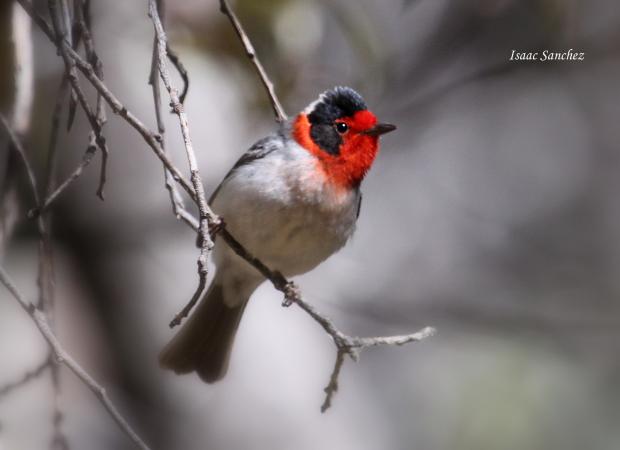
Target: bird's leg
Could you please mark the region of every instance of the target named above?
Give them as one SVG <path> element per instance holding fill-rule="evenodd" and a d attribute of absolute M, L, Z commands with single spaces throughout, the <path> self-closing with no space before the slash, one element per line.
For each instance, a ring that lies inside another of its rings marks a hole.
<path fill-rule="evenodd" d="M 221 232 L 226 226 L 225 220 L 221 216 L 214 222 L 209 224 L 209 233 L 213 241 L 214 240 L 215 240 L 217 234 Z"/>
<path fill-rule="evenodd" d="M 282 303 L 282 307 L 288 307 L 292 305 L 298 299 L 300 295 L 300 291 L 298 287 L 294 283 L 289 281 L 286 284 L 283 291 L 284 293 L 284 299 Z"/>

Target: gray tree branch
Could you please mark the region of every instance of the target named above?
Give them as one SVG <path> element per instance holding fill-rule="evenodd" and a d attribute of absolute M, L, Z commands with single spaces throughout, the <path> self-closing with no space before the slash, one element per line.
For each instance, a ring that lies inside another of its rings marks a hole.
<path fill-rule="evenodd" d="M 199 300 L 206 286 L 208 271 L 207 261 L 209 253 L 214 246 L 209 231 L 209 226 L 215 223 L 213 215 L 208 206 L 200 173 L 190 134 L 188 120 L 179 96 L 178 90 L 172 85 L 166 64 L 167 38 L 159 15 L 158 6 L 155 0 L 149 0 L 149 14 L 153 22 L 155 33 L 155 47 L 154 52 L 157 56 L 155 64 L 159 72 L 162 81 L 169 95 L 173 111 L 178 117 L 183 138 L 191 176 L 190 178 L 194 189 L 196 202 L 199 210 L 199 225 L 198 229 L 200 248 L 200 252 L 197 262 L 199 278 L 199 284 L 189 303 L 175 318 L 172 323 L 180 323 L 181 319 L 187 315 L 191 309 Z"/>
<path fill-rule="evenodd" d="M 38 215 L 37 222 L 40 238 L 39 267 L 39 308 L 24 299 L 3 269 L 0 266 L 0 280 L 24 309 L 31 317 L 50 346 L 50 350 L 55 355 L 57 363 L 63 363 L 77 375 L 96 394 L 117 423 L 139 448 L 148 448 L 131 428 L 115 407 L 101 386 L 97 384 L 91 376 L 79 366 L 60 344 L 54 335 L 52 318 L 53 298 L 53 272 L 50 237 L 45 219 L 42 215 Z M 53 444 L 59 447 L 68 448 L 67 440 L 61 429 L 63 415 L 58 403 L 60 393 L 59 382 L 59 376 L 56 363 L 50 366 L 54 392 L 54 433 Z M 28 174 L 33 197 L 37 206 L 39 202 L 36 179 L 34 173 L 21 143 L 3 115 L 0 114 L 0 121 L 9 136 L 13 150 L 17 152 Z"/>
<path fill-rule="evenodd" d="M 287 116 L 275 92 L 274 84 L 270 79 L 260 61 L 250 40 L 234 12 L 229 6 L 227 0 L 220 0 L 220 9 L 222 13 L 226 15 L 229 19 L 243 46 L 247 56 L 253 64 L 262 83 L 266 90 L 274 111 L 275 117 L 277 122 L 283 122 L 287 120 Z"/>
<path fill-rule="evenodd" d="M 18 290 L 4 269 L 0 266 L 0 281 L 24 310 L 29 315 L 52 350 L 55 356 L 56 361 L 64 365 L 80 379 L 95 395 L 117 424 L 133 442 L 137 447 L 144 450 L 148 450 L 149 448 L 136 433 L 120 413 L 109 397 L 106 391 L 100 384 L 96 382 L 92 376 L 81 367 L 63 347 L 52 331 L 44 313 L 32 303 L 27 301 Z"/>

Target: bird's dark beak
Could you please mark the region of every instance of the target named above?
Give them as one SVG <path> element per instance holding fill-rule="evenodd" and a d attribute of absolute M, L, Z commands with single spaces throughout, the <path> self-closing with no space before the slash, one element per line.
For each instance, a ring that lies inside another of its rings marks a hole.
<path fill-rule="evenodd" d="M 396 129 L 396 126 L 391 124 L 383 123 L 378 123 L 372 127 L 362 132 L 362 134 L 364 134 L 372 136 L 379 136 L 386 133 L 390 132 Z"/>

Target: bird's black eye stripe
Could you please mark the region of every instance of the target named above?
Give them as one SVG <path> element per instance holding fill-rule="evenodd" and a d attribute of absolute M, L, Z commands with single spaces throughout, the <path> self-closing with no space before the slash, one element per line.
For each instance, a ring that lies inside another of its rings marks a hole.
<path fill-rule="evenodd" d="M 348 126 L 346 123 L 342 122 L 338 122 L 334 125 L 336 126 L 336 130 L 340 133 L 344 133 L 348 130 Z"/>

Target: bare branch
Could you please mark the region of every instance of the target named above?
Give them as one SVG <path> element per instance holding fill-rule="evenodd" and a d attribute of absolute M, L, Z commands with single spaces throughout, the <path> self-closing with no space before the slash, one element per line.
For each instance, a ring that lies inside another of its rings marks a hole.
<path fill-rule="evenodd" d="M 85 168 L 89 165 L 93 158 L 97 149 L 94 132 L 90 132 L 89 143 L 86 151 L 84 154 L 80 163 L 72 173 L 50 194 L 44 199 L 40 207 L 35 207 L 28 212 L 28 217 L 32 219 L 37 217 L 38 215 L 47 210 L 60 195 L 75 181 L 79 178 Z"/>
<path fill-rule="evenodd" d="M 76 26 L 80 32 L 79 34 L 83 37 L 87 60 L 93 67 L 95 73 L 99 79 L 104 80 L 103 69 L 103 65 L 95 49 L 94 40 L 92 35 L 89 15 L 90 17 L 90 3 L 83 0 L 74 0 L 75 10 L 75 18 Z M 107 165 L 109 154 L 107 147 L 101 147 L 102 153 L 102 158 L 100 170 L 99 185 L 97 190 L 97 194 L 102 200 L 104 196 L 104 188 L 106 180 L 107 169 Z M 107 121 L 105 110 L 105 104 L 101 94 L 97 92 L 96 109 L 96 121 L 101 129 Z"/>
<path fill-rule="evenodd" d="M 72 371 L 94 392 L 113 418 L 121 428 L 134 442 L 139 448 L 149 449 L 131 428 L 115 407 L 101 386 L 83 369 L 72 358 L 62 347 L 56 338 L 52 330 L 51 325 L 44 313 L 33 304 L 24 299 L 1 266 L 0 267 L 0 280 L 24 309 L 31 317 L 47 341 L 58 362 L 64 364 Z M 39 274 L 40 292 L 39 304 L 47 309 L 47 314 L 51 314 L 53 290 L 51 249 L 49 245 L 49 235 L 45 220 L 41 214 L 37 220 L 40 237 Z M 57 366 L 52 363 L 52 380 L 55 398 L 54 403 L 54 444 L 66 447 L 66 438 L 59 430 L 63 417 L 58 405 L 59 386 Z M 4 117 L 0 113 L 0 121 L 5 128 L 13 146 L 20 156 L 28 173 L 31 187 L 36 204 L 39 204 L 34 174 L 20 142 Z"/>
<path fill-rule="evenodd" d="M 183 105 L 188 92 L 189 86 L 189 75 L 187 70 L 181 61 L 179 57 L 175 51 L 171 48 L 169 43 L 167 43 L 166 51 L 168 58 L 172 63 L 184 82 L 183 89 L 180 95 L 180 101 Z M 163 22 L 163 16 L 162 19 Z"/>
<path fill-rule="evenodd" d="M 344 362 L 346 352 L 344 350 L 338 349 L 336 353 L 336 358 L 333 371 L 332 371 L 328 385 L 325 387 L 324 391 L 326 394 L 324 401 L 321 407 L 321 412 L 323 413 L 331 407 L 333 395 L 337 392 L 338 388 L 339 375 Z"/>
<path fill-rule="evenodd" d="M 152 88 L 156 119 L 158 131 L 160 138 L 160 143 L 162 151 L 167 155 L 167 151 L 165 143 L 165 128 L 161 104 L 161 92 L 158 75 L 159 71 L 159 54 L 158 37 L 154 36 L 150 75 L 149 76 L 149 83 Z M 173 212 L 176 218 L 185 221 L 195 231 L 199 231 L 199 222 L 186 209 L 173 177 L 169 170 L 164 166 L 165 185 L 168 190 Z M 160 16 L 163 22 L 163 4 L 161 0 L 158 0 L 157 5 Z M 181 102 L 183 102 L 183 96 L 186 92 L 187 86 L 186 82 L 184 93 L 181 97 Z M 175 56 L 179 65 L 182 66 L 176 55 Z M 170 47 L 167 47 L 168 52 Z"/>
<path fill-rule="evenodd" d="M 69 82 L 67 77 L 63 75 L 62 79 L 57 91 L 56 100 L 52 114 L 50 136 L 47 151 L 47 173 L 45 181 L 45 186 L 44 197 L 48 197 L 53 188 L 55 182 L 56 166 L 56 158 L 58 138 L 60 127 L 60 122 L 62 113 L 63 105 L 67 95 Z"/>
<path fill-rule="evenodd" d="M 37 225 L 39 236 L 39 248 L 38 275 L 39 296 L 38 305 L 48 313 L 50 323 L 53 323 L 54 296 L 53 292 L 54 284 L 54 276 L 51 243 L 48 228 L 44 218 L 40 215 L 37 219 Z M 60 395 L 60 387 L 57 366 L 51 364 L 50 370 L 54 395 L 54 414 L 53 427 L 54 435 L 53 442 L 60 448 L 68 448 L 67 439 L 61 427 L 63 416 L 59 406 L 58 399 Z M 6 130 L 14 150 L 19 154 L 28 175 L 29 184 L 37 209 L 40 203 L 36 179 L 35 175 L 21 143 L 7 121 L 5 117 L 0 114 L 0 121 Z M 48 167 L 47 180 L 52 177 L 53 164 Z"/>
<path fill-rule="evenodd" d="M 53 393 L 53 408 L 52 417 L 53 433 L 50 445 L 51 450 L 69 450 L 69 444 L 68 439 L 63 429 L 63 425 L 65 417 L 64 411 L 61 406 L 60 367 L 53 361 L 50 368 L 51 381 Z M 54 358 L 53 357 L 50 350 L 50 359 Z M 51 323 L 50 325 L 50 330 L 52 330 Z"/>
<path fill-rule="evenodd" d="M 405 335 L 400 335 L 379 337 L 353 338 L 353 346 L 357 348 L 363 349 L 371 347 L 386 345 L 392 345 L 401 346 L 412 342 L 416 342 L 432 336 L 436 334 L 436 330 L 431 327 L 427 327 L 416 333 Z"/>
<path fill-rule="evenodd" d="M 45 360 L 34 368 L 26 372 L 18 379 L 14 381 L 5 384 L 4 386 L 0 387 L 0 399 L 6 396 L 12 392 L 34 380 L 40 377 L 50 366 L 51 361 L 48 357 Z"/>
<path fill-rule="evenodd" d="M 180 172 L 174 165 L 166 154 L 163 152 L 159 143 L 160 137 L 149 129 L 131 112 L 126 107 L 107 87 L 103 82 L 95 73 L 94 68 L 69 46 L 65 39 L 56 44 L 65 49 L 66 53 L 75 61 L 77 67 L 92 85 L 104 98 L 114 113 L 126 120 L 130 126 L 136 130 L 143 138 L 147 144 L 172 174 L 174 178 L 183 188 L 191 198 L 195 200 L 195 193 L 191 184 Z M 17 0 L 48 38 L 54 43 L 56 43 L 51 27 L 34 9 L 31 3 L 27 0 Z"/>
<path fill-rule="evenodd" d="M 437 332 L 433 327 L 427 327 L 416 333 L 400 336 L 378 337 L 369 337 L 363 338 L 347 336 L 339 333 L 338 338 L 334 338 L 334 342 L 337 348 L 336 359 L 328 384 L 324 390 L 326 394 L 324 401 L 321 407 L 321 412 L 324 412 L 331 407 L 333 395 L 337 392 L 339 376 L 344 362 L 345 355 L 347 354 L 356 362 L 360 352 L 365 349 L 370 347 L 382 345 L 395 345 L 399 346 L 412 342 L 418 342 L 432 336 Z"/>
<path fill-rule="evenodd" d="M 19 139 L 3 114 L 0 113 L 0 122 L 6 131 L 14 151 L 16 151 L 25 168 L 35 204 L 38 205 L 39 201 L 38 189 L 34 172 L 27 157 Z"/>
<path fill-rule="evenodd" d="M 207 262 L 209 253 L 213 247 L 213 242 L 209 233 L 209 225 L 214 224 L 217 220 L 208 206 L 189 130 L 188 120 L 178 94 L 178 90 L 172 86 L 166 64 L 166 58 L 167 38 L 160 19 L 157 5 L 155 0 L 149 0 L 149 15 L 153 22 L 156 38 L 155 47 L 157 51 L 157 65 L 162 82 L 169 94 L 173 111 L 177 114 L 183 138 L 191 176 L 191 181 L 194 189 L 196 202 L 199 210 L 199 234 L 200 254 L 197 261 L 199 280 L 198 286 L 188 305 L 190 310 L 197 301 L 198 301 L 206 286 L 208 270 Z"/>
<path fill-rule="evenodd" d="M 75 52 L 69 43 L 65 39 L 69 34 L 65 32 L 62 23 L 63 11 L 58 10 L 57 0 L 48 0 L 49 7 L 52 20 L 53 31 L 57 48 L 59 49 L 65 63 L 65 67 L 69 81 L 76 96 L 96 136 L 96 143 L 102 154 L 102 166 L 101 179 L 97 194 L 102 201 L 104 198 L 103 189 L 105 181 L 105 168 L 109 152 L 107 146 L 106 141 L 102 133 L 102 124 L 91 108 L 79 83 L 75 67 L 75 61 L 67 54 L 67 48 L 70 48 L 72 52 Z"/>
<path fill-rule="evenodd" d="M 11 280 L 4 268 L 0 267 L 0 281 L 7 289 L 19 304 L 28 314 L 39 330 L 54 353 L 56 361 L 64 365 L 76 375 L 95 395 L 118 425 L 133 442 L 140 449 L 148 450 L 149 448 L 130 426 L 118 410 L 111 400 L 103 387 L 94 380 L 90 374 L 83 369 L 63 347 L 52 331 L 48 322 L 43 312 L 37 308 L 30 302 L 26 301 Z"/>
<path fill-rule="evenodd" d="M 266 90 L 274 111 L 275 117 L 277 122 L 283 122 L 287 120 L 287 116 L 275 92 L 274 86 L 257 56 L 254 48 L 237 17 L 228 4 L 226 0 L 220 0 L 220 11 L 228 17 L 236 33 L 240 39 L 244 47 L 246 54 L 254 66 Z"/>

